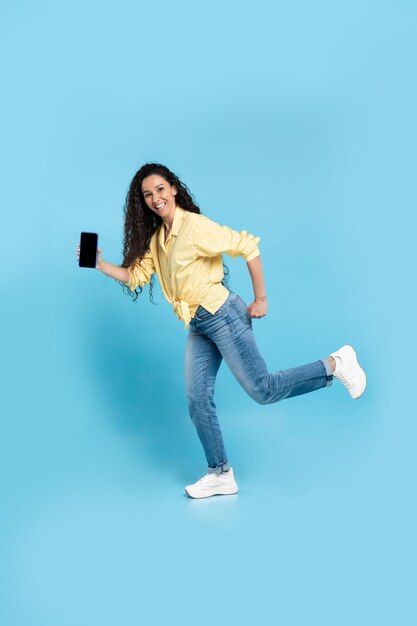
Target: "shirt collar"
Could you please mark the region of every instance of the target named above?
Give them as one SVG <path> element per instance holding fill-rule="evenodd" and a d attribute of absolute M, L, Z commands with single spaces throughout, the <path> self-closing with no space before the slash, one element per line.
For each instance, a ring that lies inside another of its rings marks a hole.
<path fill-rule="evenodd" d="M 184 216 L 185 210 L 180 207 L 176 204 L 174 215 L 174 217 L 171 229 L 170 236 L 177 236 L 179 232 L 182 221 Z M 163 221 L 159 228 L 158 242 L 165 251 L 165 237 L 164 226 Z"/>

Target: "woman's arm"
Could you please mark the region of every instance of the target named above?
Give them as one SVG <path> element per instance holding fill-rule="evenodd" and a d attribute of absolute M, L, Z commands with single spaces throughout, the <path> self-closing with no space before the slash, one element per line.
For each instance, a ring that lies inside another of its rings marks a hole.
<path fill-rule="evenodd" d="M 247 264 L 253 285 L 255 300 L 248 307 L 249 316 L 256 318 L 260 318 L 266 315 L 267 311 L 267 304 L 266 291 L 264 282 L 264 278 L 261 261 L 261 257 L 258 256 L 247 262 Z"/>

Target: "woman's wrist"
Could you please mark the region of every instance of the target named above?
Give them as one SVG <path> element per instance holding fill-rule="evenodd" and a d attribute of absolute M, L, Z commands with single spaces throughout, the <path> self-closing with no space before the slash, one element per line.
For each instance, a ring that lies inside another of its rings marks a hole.
<path fill-rule="evenodd" d="M 265 296 L 259 296 L 255 295 L 255 301 L 262 302 L 266 302 L 267 300 L 266 294 Z"/>

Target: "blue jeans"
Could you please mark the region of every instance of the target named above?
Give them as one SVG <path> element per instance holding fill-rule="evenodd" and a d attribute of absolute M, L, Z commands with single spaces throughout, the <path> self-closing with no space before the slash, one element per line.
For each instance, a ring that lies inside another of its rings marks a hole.
<path fill-rule="evenodd" d="M 185 374 L 186 390 L 190 416 L 203 446 L 208 465 L 208 472 L 220 473 L 230 468 L 217 415 L 214 400 L 215 379 L 223 358 L 241 386 L 259 404 L 268 404 L 316 390 L 331 385 L 333 381 L 333 372 L 328 359 L 321 359 L 312 363 L 289 369 L 269 373 L 266 365 L 258 349 L 252 330 L 252 319 L 248 313 L 246 303 L 236 294 L 231 291 L 225 302 L 214 315 L 209 312 L 200 305 L 190 323 L 185 352 Z"/>

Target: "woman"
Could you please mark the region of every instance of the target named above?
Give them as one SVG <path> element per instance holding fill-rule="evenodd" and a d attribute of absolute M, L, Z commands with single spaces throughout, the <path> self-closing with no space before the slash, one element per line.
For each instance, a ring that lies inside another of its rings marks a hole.
<path fill-rule="evenodd" d="M 173 304 L 174 311 L 189 329 L 186 346 L 185 363 L 186 390 L 190 415 L 204 449 L 209 473 L 184 489 L 190 497 L 199 498 L 237 493 L 238 487 L 227 457 L 213 397 L 216 375 L 223 358 L 245 391 L 260 404 L 267 404 L 330 386 L 334 376 L 346 386 L 352 398 L 359 398 L 366 388 L 366 377 L 351 346 L 345 345 L 325 359 L 290 369 L 269 373 L 255 341 L 252 329 L 252 318 L 263 318 L 267 312 L 267 301 L 260 255 L 258 248 L 259 239 L 244 231 L 238 232 L 214 222 L 201 214 L 186 186 L 166 166 L 153 163 L 143 166 L 133 178 L 126 199 L 125 212 L 124 260 L 121 267 L 103 261 L 99 247 L 96 269 L 117 280 L 137 295 L 146 283 L 152 283 L 153 275 L 157 273 L 164 296 Z M 253 285 L 254 299 L 248 307 L 240 297 L 225 287 L 222 256 L 223 252 L 233 257 L 242 256 L 246 261 Z"/>

